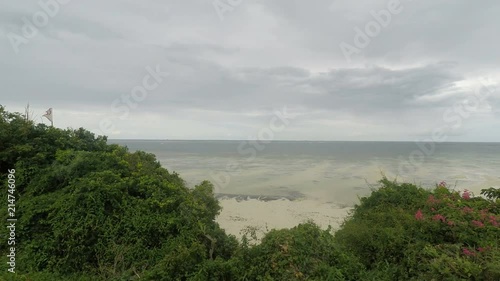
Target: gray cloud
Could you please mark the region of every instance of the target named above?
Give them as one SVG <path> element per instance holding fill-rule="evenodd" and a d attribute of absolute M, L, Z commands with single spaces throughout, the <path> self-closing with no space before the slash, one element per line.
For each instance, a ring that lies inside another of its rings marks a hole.
<path fill-rule="evenodd" d="M 494 35 L 499 23 L 500 3 L 494 1 L 470 2 L 401 1 L 402 13 L 392 16 L 391 23 L 348 63 L 338 45 L 343 41 L 352 45 L 356 27 L 363 28 L 373 18 L 370 12 L 385 9 L 388 2 L 380 0 L 367 3 L 340 1 L 243 1 L 220 20 L 211 1 L 151 1 L 147 3 L 132 1 L 70 1 L 26 44 L 21 44 L 19 54 L 15 55 L 7 36 L 13 32 L 22 36 L 22 17 L 29 17 L 41 8 L 35 3 L 3 2 L 0 7 L 0 84 L 2 88 L 0 103 L 19 112 L 28 100 L 38 112 L 53 106 L 60 127 L 86 127 L 98 131 L 99 121 L 109 117 L 116 126 L 110 137 L 167 138 L 246 138 L 268 122 L 274 111 L 286 106 L 297 116 L 288 129 L 276 138 L 296 139 L 412 140 L 430 133 L 442 120 L 445 112 L 470 96 L 479 83 L 479 78 L 490 78 L 491 85 L 500 82 L 500 74 L 498 70 L 500 39 Z M 462 127 L 449 133 L 456 140 L 498 140 L 500 135 L 492 130 L 475 139 L 480 128 L 493 128 L 500 123 L 500 94 L 497 90 L 482 103 L 481 110 L 465 120 Z M 111 109 L 113 103 L 142 83 L 147 67 L 157 67 L 170 74 L 123 118 Z"/>

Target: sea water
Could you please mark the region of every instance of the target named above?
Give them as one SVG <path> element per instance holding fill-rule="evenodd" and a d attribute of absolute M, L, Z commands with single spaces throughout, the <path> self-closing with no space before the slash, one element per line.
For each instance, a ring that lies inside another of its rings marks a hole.
<path fill-rule="evenodd" d="M 415 183 L 424 187 L 431 187 L 442 181 L 459 190 L 468 189 L 477 194 L 483 188 L 500 187 L 500 143 L 432 143 L 396 142 L 361 142 L 275 141 L 268 143 L 253 143 L 245 141 L 131 140 L 110 140 L 109 142 L 127 146 L 131 151 L 140 150 L 155 154 L 160 163 L 171 172 L 178 172 L 190 188 L 206 179 L 213 183 L 217 194 L 270 197 L 284 197 L 292 199 L 311 198 L 343 204 L 352 204 L 360 196 L 367 196 L 384 175 L 390 179 Z"/>

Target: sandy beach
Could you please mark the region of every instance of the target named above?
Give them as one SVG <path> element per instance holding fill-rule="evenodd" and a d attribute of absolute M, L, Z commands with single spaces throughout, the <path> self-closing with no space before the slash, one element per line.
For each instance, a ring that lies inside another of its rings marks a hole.
<path fill-rule="evenodd" d="M 238 200 L 234 198 L 219 199 L 223 209 L 217 219 L 217 221 L 226 232 L 240 238 L 245 234 L 245 230 L 251 228 L 255 229 L 258 239 L 262 238 L 263 234 L 273 229 L 291 228 L 301 223 L 311 220 L 317 224 L 323 229 L 327 229 L 330 224 L 333 231 L 339 228 L 344 219 L 348 216 L 351 207 L 343 206 L 339 206 L 332 203 L 325 203 L 310 199 L 297 200 L 293 201 L 286 199 L 264 201 L 257 199 Z"/>

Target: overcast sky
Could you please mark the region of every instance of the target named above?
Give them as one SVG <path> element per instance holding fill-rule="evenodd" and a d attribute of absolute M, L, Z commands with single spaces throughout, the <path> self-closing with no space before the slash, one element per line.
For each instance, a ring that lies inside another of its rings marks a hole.
<path fill-rule="evenodd" d="M 45 8 L 36 1 L 0 1 L 0 103 L 10 111 L 21 111 L 28 101 L 38 122 L 49 122 L 40 118 L 50 106 L 54 109 L 54 126 L 62 128 L 86 128 L 98 134 L 107 134 L 110 138 L 171 139 L 245 139 L 257 137 L 262 130 L 277 128 L 270 124 L 276 111 L 286 109 L 289 121 L 283 130 L 273 132 L 275 139 L 309 140 L 400 140 L 413 141 L 429 137 L 437 130 L 450 141 L 500 141 L 500 60 L 500 0 L 479 1 L 389 0 L 335 1 L 261 0 L 203 0 L 95 1 L 41 0 L 52 3 Z"/>

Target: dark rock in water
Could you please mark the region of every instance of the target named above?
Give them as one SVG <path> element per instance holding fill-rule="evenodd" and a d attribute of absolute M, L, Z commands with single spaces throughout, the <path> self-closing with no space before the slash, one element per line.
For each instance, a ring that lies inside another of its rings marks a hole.
<path fill-rule="evenodd" d="M 286 200 L 293 201 L 303 197 L 305 196 L 301 193 L 296 191 L 290 191 L 288 195 L 254 195 L 236 194 L 218 193 L 214 195 L 218 199 L 235 199 L 239 202 L 254 199 L 262 201 L 270 201 L 286 199 Z"/>

